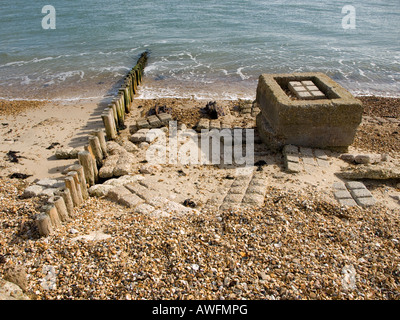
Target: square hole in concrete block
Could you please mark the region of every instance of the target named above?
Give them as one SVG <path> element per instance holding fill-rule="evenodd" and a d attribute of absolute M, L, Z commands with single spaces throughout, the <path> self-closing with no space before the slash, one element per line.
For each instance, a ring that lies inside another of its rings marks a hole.
<path fill-rule="evenodd" d="M 274 78 L 283 90 L 291 99 L 296 100 L 306 100 L 329 99 L 338 99 L 339 97 L 329 90 L 327 86 L 316 77 L 300 77 L 302 76 L 294 78 L 288 77 L 276 77 Z M 299 93 L 301 92 L 308 92 L 306 93 Z"/>

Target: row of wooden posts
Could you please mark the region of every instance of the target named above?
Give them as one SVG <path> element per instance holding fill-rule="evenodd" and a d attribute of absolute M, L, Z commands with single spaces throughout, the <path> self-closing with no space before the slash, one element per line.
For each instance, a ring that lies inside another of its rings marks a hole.
<path fill-rule="evenodd" d="M 134 96 L 137 92 L 138 88 L 142 81 L 142 76 L 147 60 L 147 52 L 142 53 L 135 66 L 126 76 L 117 96 L 107 107 L 101 115 L 105 129 L 107 138 L 109 140 L 115 140 L 119 130 L 125 128 L 125 114 L 130 112 Z"/>
<path fill-rule="evenodd" d="M 105 133 L 101 128 L 89 134 L 88 145 L 85 146 L 85 150 L 78 153 L 79 164 L 73 165 L 71 170 L 64 179 L 65 187 L 57 191 L 54 196 L 50 198 L 47 205 L 43 207 L 42 213 L 38 214 L 36 218 L 36 223 L 41 236 L 47 236 L 64 223 L 70 221 L 75 218 L 74 211 L 74 207 L 80 206 L 89 197 L 88 188 L 99 182 L 99 177 L 98 172 L 102 165 L 104 159 L 108 156 L 106 140 L 114 140 L 121 129 L 125 128 L 124 122 L 125 114 L 130 112 L 134 96 L 137 92 L 137 87 L 141 84 L 143 71 L 147 61 L 147 53 L 145 52 L 140 57 L 136 65 L 126 76 L 117 96 L 102 114 L 102 118 L 105 129 Z"/>

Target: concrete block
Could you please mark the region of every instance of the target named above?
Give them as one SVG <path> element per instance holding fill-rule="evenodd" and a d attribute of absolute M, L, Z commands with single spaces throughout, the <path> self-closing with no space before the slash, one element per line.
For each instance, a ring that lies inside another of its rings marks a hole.
<path fill-rule="evenodd" d="M 139 130 L 139 129 L 136 123 L 129 126 L 129 133 L 132 134 L 133 134 Z"/>
<path fill-rule="evenodd" d="M 135 207 L 134 212 L 140 214 L 148 215 L 154 211 L 155 210 L 157 210 L 152 206 L 151 205 L 144 203 L 140 203 L 142 204 L 139 204 Z"/>
<path fill-rule="evenodd" d="M 298 163 L 292 162 L 287 162 L 286 164 L 286 168 L 288 172 L 295 173 L 301 172 L 302 171 L 304 167 Z"/>
<path fill-rule="evenodd" d="M 310 91 L 311 94 L 313 98 L 318 99 L 323 99 L 327 97 L 320 91 L 318 90 L 314 91 Z"/>
<path fill-rule="evenodd" d="M 219 208 L 220 211 L 230 210 L 234 210 L 239 208 L 241 207 L 241 203 L 226 203 L 224 202 Z"/>
<path fill-rule="evenodd" d="M 240 179 L 236 178 L 233 182 L 231 186 L 231 188 L 238 187 L 243 188 L 244 190 L 248 187 L 249 181 L 249 179 L 248 178 L 244 179 Z"/>
<path fill-rule="evenodd" d="M 298 163 L 300 162 L 299 157 L 296 155 L 291 154 L 287 154 L 286 156 L 285 154 L 285 161 L 288 162 L 288 161 Z"/>
<path fill-rule="evenodd" d="M 147 134 L 149 130 L 150 129 L 140 129 L 130 137 L 130 141 L 134 143 L 145 142 L 146 142 L 147 138 Z"/>
<path fill-rule="evenodd" d="M 367 207 L 372 206 L 376 204 L 376 200 L 372 197 L 365 197 L 361 198 L 356 198 L 356 203 L 362 207 Z"/>
<path fill-rule="evenodd" d="M 256 194 L 245 194 L 245 195 L 243 198 L 243 199 L 242 203 L 246 205 L 254 205 L 259 206 L 263 205 L 264 201 L 264 195 Z"/>
<path fill-rule="evenodd" d="M 283 148 L 282 153 L 285 154 L 292 154 L 297 155 L 299 152 L 299 148 L 297 146 L 293 145 L 285 145 Z"/>
<path fill-rule="evenodd" d="M 149 123 L 152 129 L 153 128 L 158 128 L 162 126 L 162 123 L 156 115 L 152 115 L 147 118 L 147 120 Z"/>
<path fill-rule="evenodd" d="M 273 149 L 279 149 L 287 144 L 300 145 L 305 147 L 327 149 L 338 151 L 345 150 L 353 143 L 357 128 L 362 119 L 363 107 L 361 101 L 353 97 L 351 93 L 323 73 L 309 73 L 275 74 L 262 74 L 259 78 L 256 96 L 256 102 L 260 107 L 261 112 L 256 117 L 258 131 L 263 141 Z M 293 99 L 286 94 L 285 89 L 290 81 L 312 81 L 325 95 L 327 99 L 305 100 Z"/>
<path fill-rule="evenodd" d="M 119 202 L 120 199 L 125 196 L 128 195 L 132 194 L 127 188 L 123 187 L 115 187 L 108 191 L 106 197 L 111 200 L 117 202 Z"/>
<path fill-rule="evenodd" d="M 260 186 L 265 187 L 266 185 L 267 184 L 265 179 L 259 178 L 260 179 L 256 178 L 253 178 L 250 182 L 249 187 L 252 186 Z"/>
<path fill-rule="evenodd" d="M 332 187 L 334 188 L 332 189 L 339 190 L 347 190 L 347 189 L 344 183 L 342 182 L 335 182 Z"/>
<path fill-rule="evenodd" d="M 355 156 L 354 161 L 359 164 L 370 164 L 379 163 L 381 160 L 381 155 L 377 154 L 360 154 Z"/>
<path fill-rule="evenodd" d="M 170 120 L 171 121 L 173 120 L 171 115 L 168 113 L 161 113 L 157 115 L 157 116 L 163 125 L 168 125 Z"/>
<path fill-rule="evenodd" d="M 310 157 L 314 157 L 313 150 L 310 148 L 300 147 L 300 151 L 301 155 Z"/>
<path fill-rule="evenodd" d="M 354 163 L 355 161 L 355 155 L 347 153 L 343 154 L 342 154 L 338 157 L 342 160 L 350 163 Z"/>
<path fill-rule="evenodd" d="M 352 197 L 349 191 L 345 190 L 336 190 L 334 193 L 335 198 L 338 199 L 352 199 Z"/>
<path fill-rule="evenodd" d="M 328 168 L 329 166 L 329 161 L 318 158 L 316 159 L 318 166 L 319 166 L 323 168 Z"/>
<path fill-rule="evenodd" d="M 158 196 L 159 197 L 152 197 L 152 198 L 147 200 L 147 203 L 151 205 L 157 209 L 161 209 L 171 200 L 169 200 L 166 198 Z"/>
<path fill-rule="evenodd" d="M 304 86 L 315 86 L 314 82 L 309 80 L 307 80 L 299 82 Z"/>
<path fill-rule="evenodd" d="M 315 149 L 314 152 L 315 157 L 322 160 L 328 160 L 328 157 L 324 150 L 319 149 Z"/>
<path fill-rule="evenodd" d="M 298 97 L 300 99 L 311 99 L 313 96 L 307 91 L 297 91 L 296 89 L 295 93 L 296 97 Z"/>
<path fill-rule="evenodd" d="M 50 197 L 54 196 L 54 195 L 57 190 L 56 188 L 46 188 L 42 190 L 39 194 L 39 196 L 45 196 Z"/>
<path fill-rule="evenodd" d="M 237 187 L 232 187 L 229 189 L 229 193 L 232 194 L 234 194 L 243 195 L 246 189 L 245 187 L 239 186 L 235 186 Z"/>
<path fill-rule="evenodd" d="M 210 130 L 215 129 L 220 130 L 221 128 L 221 124 L 220 120 L 215 119 L 211 119 L 213 120 L 210 120 L 209 124 L 209 128 Z"/>
<path fill-rule="evenodd" d="M 356 201 L 354 199 L 350 198 L 351 199 L 345 198 L 343 199 L 338 199 L 339 203 L 341 206 L 345 206 L 352 207 L 357 205 Z"/>
<path fill-rule="evenodd" d="M 315 165 L 305 164 L 307 163 L 303 164 L 303 166 L 305 170 L 308 174 L 314 174 L 316 169 L 316 166 Z"/>
<path fill-rule="evenodd" d="M 162 210 L 170 214 L 179 215 L 195 214 L 199 212 L 195 209 L 190 208 L 182 205 L 182 204 L 172 201 L 169 200 L 162 208 Z"/>
<path fill-rule="evenodd" d="M 116 165 L 113 170 L 113 176 L 118 177 L 128 175 L 130 174 L 133 161 L 134 161 L 134 157 L 133 155 L 129 153 L 125 153 L 125 154 L 120 155 Z"/>
<path fill-rule="evenodd" d="M 289 87 L 293 87 L 291 88 L 298 87 L 302 87 L 304 84 L 305 86 L 305 84 L 299 81 L 290 81 L 289 83 Z"/>
<path fill-rule="evenodd" d="M 305 86 L 307 90 L 311 92 L 314 91 L 319 91 L 318 87 L 317 87 L 313 84 L 311 85 L 307 85 Z"/>
<path fill-rule="evenodd" d="M 372 196 L 371 192 L 367 189 L 366 188 L 364 189 L 353 189 L 350 191 L 353 197 L 356 198 L 372 197 Z"/>
<path fill-rule="evenodd" d="M 249 185 L 249 186 L 246 191 L 246 195 L 251 194 L 258 194 L 264 196 L 266 192 L 266 189 L 264 185 L 263 186 Z"/>
<path fill-rule="evenodd" d="M 21 197 L 24 198 L 30 198 L 39 196 L 41 192 L 45 189 L 45 187 L 38 185 L 32 185 L 28 187 L 24 190 L 24 191 Z"/>
<path fill-rule="evenodd" d="M 136 125 L 138 129 L 147 129 L 151 128 L 151 126 L 147 120 L 148 119 L 143 118 L 142 119 L 138 119 L 136 123 Z"/>
<path fill-rule="evenodd" d="M 306 156 L 302 156 L 302 160 L 305 165 L 316 166 L 318 165 L 314 158 L 315 157 Z"/>
<path fill-rule="evenodd" d="M 58 189 L 56 188 L 63 188 L 65 185 L 63 181 L 58 180 L 54 179 L 45 178 L 36 182 L 36 184 L 45 187 Z"/>
<path fill-rule="evenodd" d="M 125 186 L 128 190 L 137 195 L 141 198 L 148 202 L 149 201 L 154 198 L 160 197 L 160 193 L 158 191 L 147 188 L 142 185 L 138 183 L 129 183 L 131 184 L 126 184 Z"/>
<path fill-rule="evenodd" d="M 242 201 L 243 197 L 243 193 L 241 194 L 230 194 L 226 195 L 226 196 L 223 201 L 225 203 L 240 203 Z"/>
<path fill-rule="evenodd" d="M 196 127 L 197 131 L 200 132 L 202 130 L 209 130 L 210 126 L 210 120 L 208 119 L 200 119 Z"/>
<path fill-rule="evenodd" d="M 152 218 L 156 219 L 163 218 L 170 218 L 171 216 L 171 214 L 159 209 L 157 209 L 153 211 L 149 214 Z"/>
<path fill-rule="evenodd" d="M 365 185 L 361 182 L 355 181 L 348 181 L 350 182 L 346 182 L 346 184 L 347 188 L 351 190 L 354 189 L 366 189 Z"/>
<path fill-rule="evenodd" d="M 226 129 L 231 129 L 232 126 L 230 121 L 229 121 L 225 119 L 221 121 L 221 130 Z"/>
<path fill-rule="evenodd" d="M 114 188 L 115 187 L 111 185 L 98 184 L 91 186 L 88 190 L 88 192 L 90 196 L 101 197 L 107 195 L 108 192 Z"/>
<path fill-rule="evenodd" d="M 118 201 L 120 204 L 125 206 L 129 208 L 133 208 L 142 203 L 144 203 L 144 200 L 139 197 L 136 194 L 130 193 L 120 197 L 120 198 Z"/>

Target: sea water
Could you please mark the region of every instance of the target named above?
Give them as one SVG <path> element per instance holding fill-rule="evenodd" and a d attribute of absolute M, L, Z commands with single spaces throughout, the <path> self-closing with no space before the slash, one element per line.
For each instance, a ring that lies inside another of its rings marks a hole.
<path fill-rule="evenodd" d="M 12 99 L 32 98 L 41 99 L 87 99 L 115 94 L 123 76 L 132 68 L 143 51 L 148 51 L 150 55 L 145 71 L 145 80 L 140 89 L 140 98 L 172 97 L 189 97 L 209 99 L 254 98 L 259 75 L 263 73 L 283 73 L 317 71 L 325 73 L 356 95 L 400 96 L 400 12 L 398 0 L 373 1 L 369 0 L 347 2 L 331 0 L 276 1 L 242 0 L 219 1 L 215 0 L 112 0 L 87 0 L 83 1 L 51 0 L 41 1 L 16 0 L 2 2 L 0 13 L 0 97 Z M 41 11 L 48 4 L 54 8 L 54 28 L 43 28 L 50 11 Z"/>

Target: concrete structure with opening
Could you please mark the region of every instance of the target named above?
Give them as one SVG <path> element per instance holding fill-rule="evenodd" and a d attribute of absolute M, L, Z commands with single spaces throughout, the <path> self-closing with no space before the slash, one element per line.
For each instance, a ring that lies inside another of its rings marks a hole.
<path fill-rule="evenodd" d="M 362 103 L 349 92 L 326 75 L 322 73 L 295 73 L 291 74 L 262 74 L 259 78 L 256 99 L 256 103 L 261 111 L 257 117 L 257 126 L 261 139 L 273 149 L 280 149 L 285 145 L 290 144 L 307 147 L 325 148 L 340 151 L 346 151 L 349 145 L 353 143 L 357 127 L 361 122 L 363 110 Z"/>

